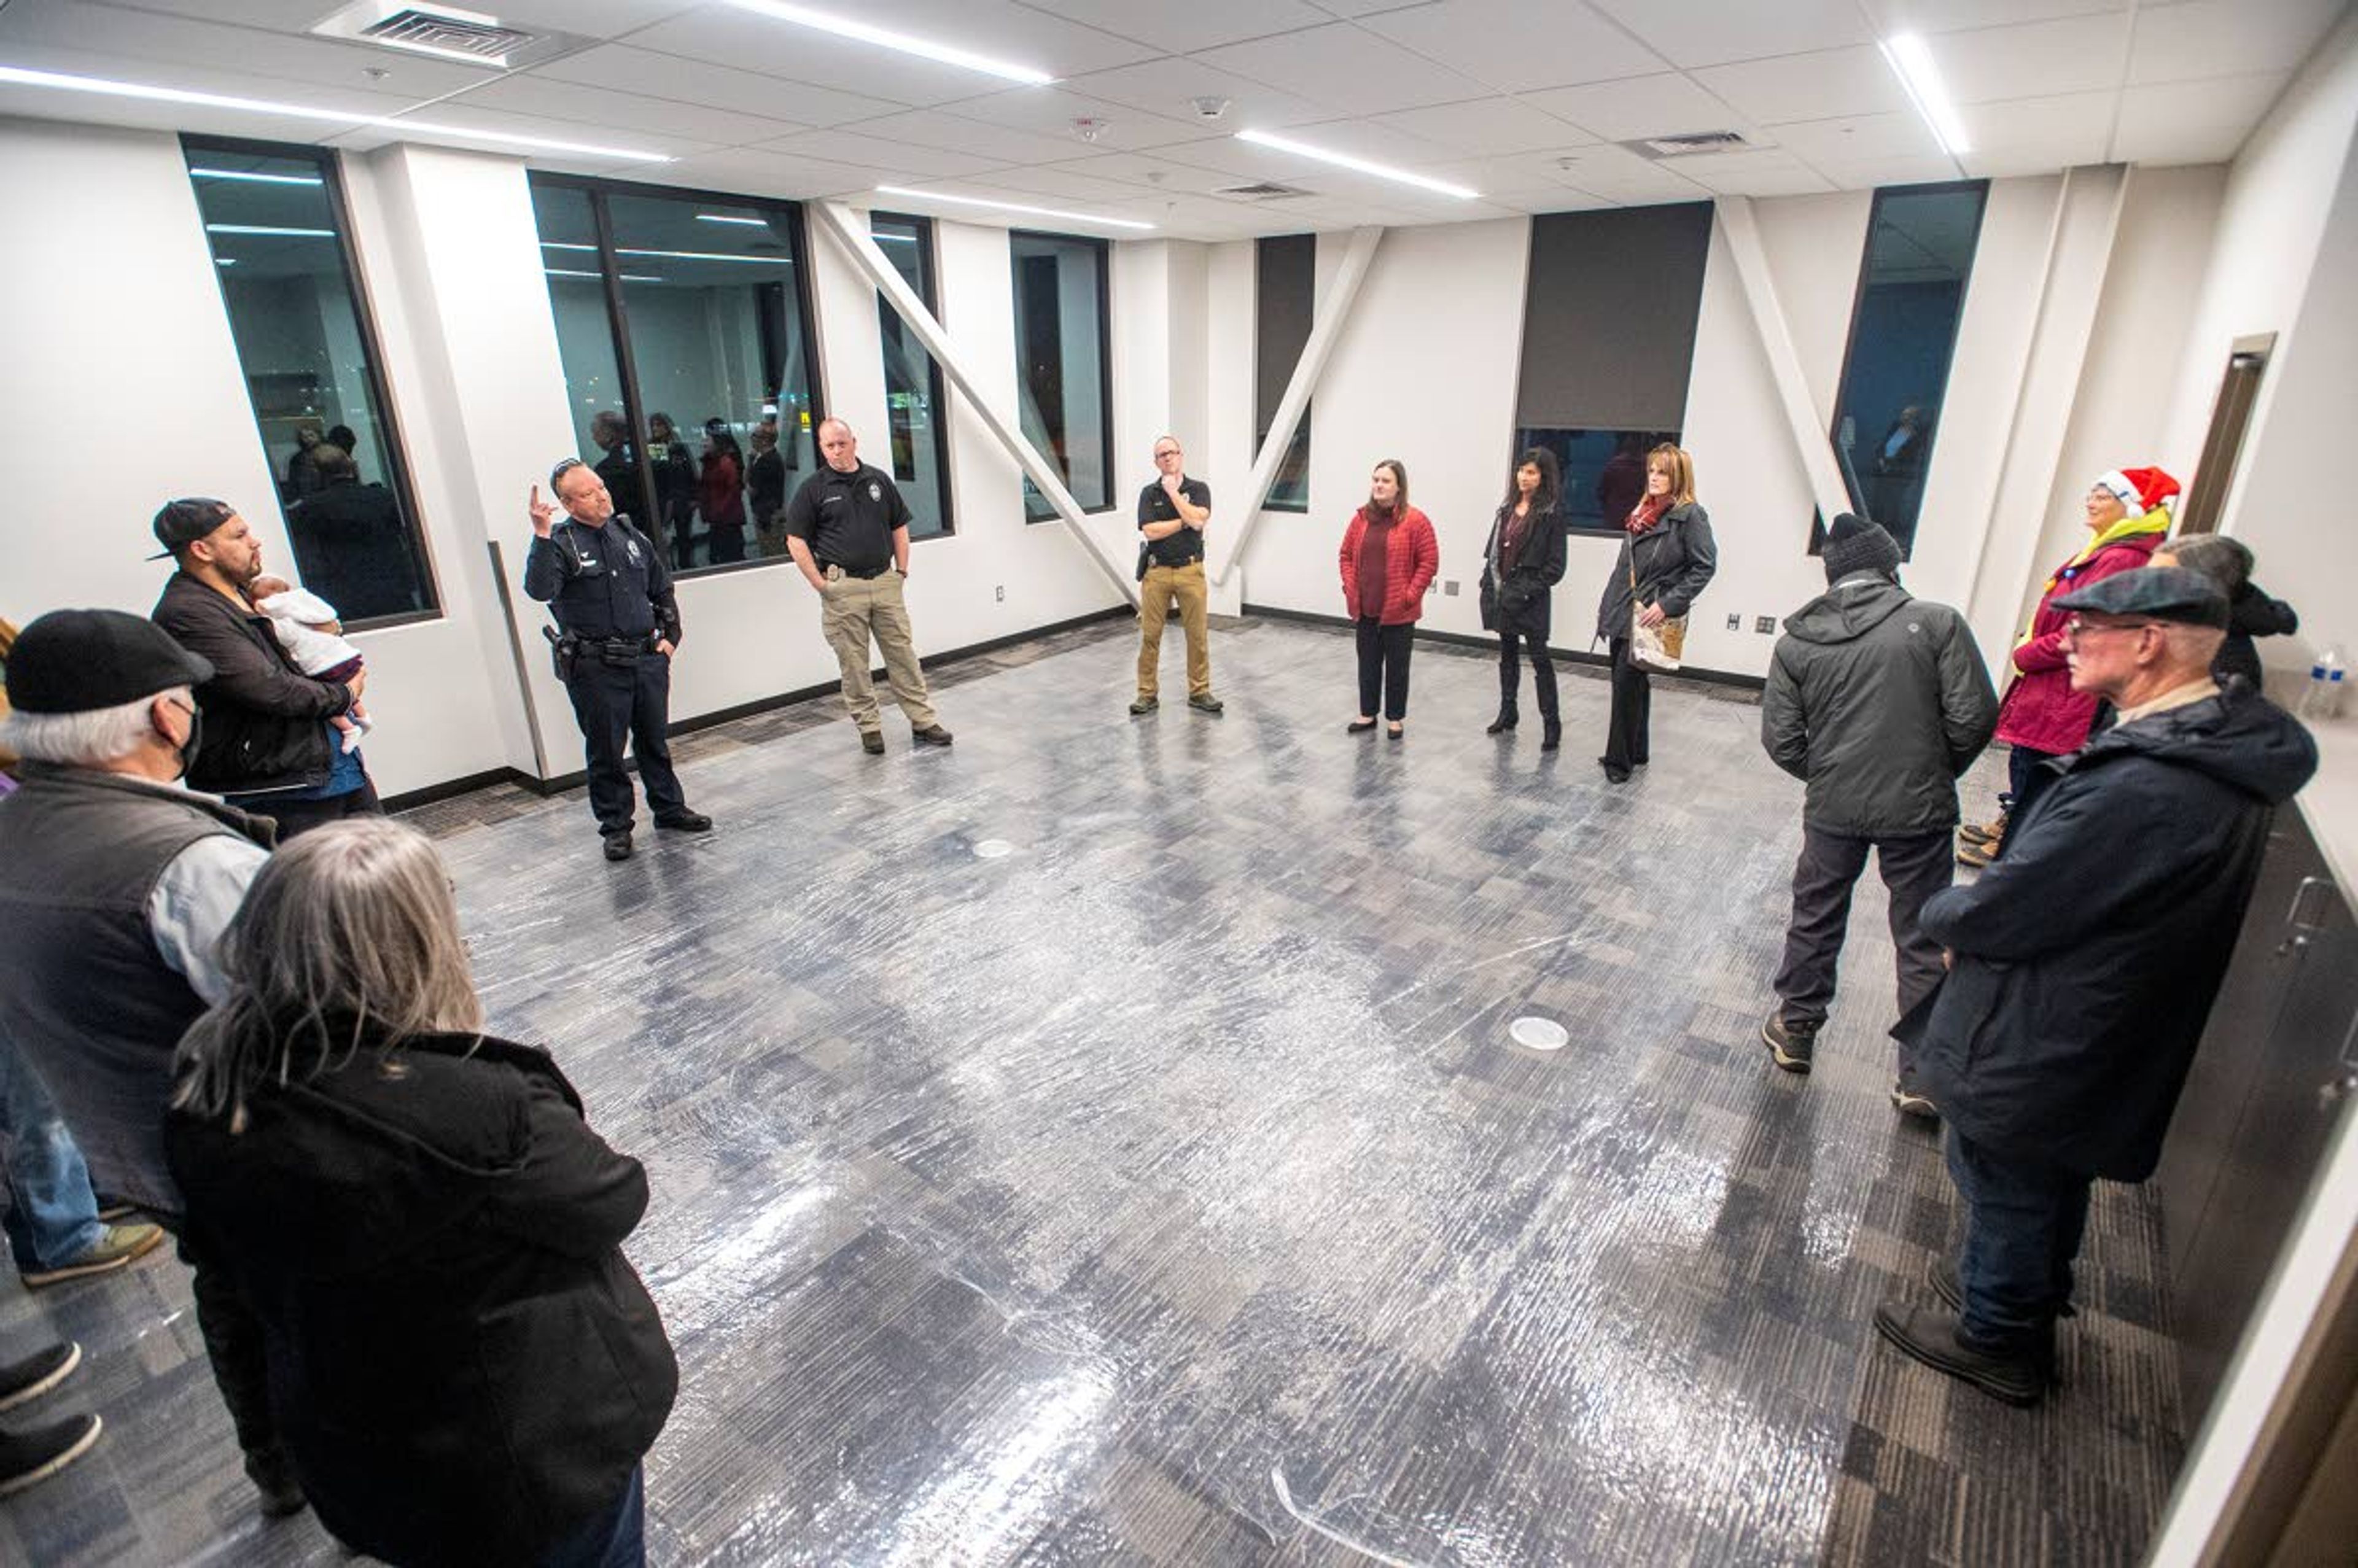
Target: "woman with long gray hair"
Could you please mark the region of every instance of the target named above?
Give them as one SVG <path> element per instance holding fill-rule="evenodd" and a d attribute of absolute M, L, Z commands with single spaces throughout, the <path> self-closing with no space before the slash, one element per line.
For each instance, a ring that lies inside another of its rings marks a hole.
<path fill-rule="evenodd" d="M 261 1319 L 272 1406 L 295 1468 L 322 1522 L 346 1546 L 394 1564 L 635 1564 L 644 1561 L 641 1465 L 676 1394 L 676 1365 L 654 1305 L 620 1249 L 648 1202 L 644 1171 L 587 1128 L 579 1097 L 546 1052 L 484 1034 L 450 884 L 433 846 L 414 829 L 382 819 L 317 828 L 267 862 L 221 946 L 231 990 L 183 1038 L 165 1148 L 188 1206 L 185 1249 L 233 1276 Z"/>

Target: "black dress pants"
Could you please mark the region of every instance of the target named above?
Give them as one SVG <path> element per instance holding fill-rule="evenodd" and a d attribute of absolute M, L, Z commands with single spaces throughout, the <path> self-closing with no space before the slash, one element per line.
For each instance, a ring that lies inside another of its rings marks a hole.
<path fill-rule="evenodd" d="M 1560 712 L 1556 673 L 1543 638 L 1532 638 L 1511 632 L 1500 632 L 1499 675 L 1502 709 L 1517 707 L 1520 680 L 1519 645 L 1528 650 L 1533 669 L 1538 710 L 1544 719 L 1556 719 Z"/>
<path fill-rule="evenodd" d="M 1356 622 L 1360 714 L 1376 716 L 1380 697 L 1382 717 L 1394 724 L 1404 719 L 1408 695 L 1413 624 L 1383 625 L 1376 618 L 1361 617 Z"/>
<path fill-rule="evenodd" d="M 373 781 L 365 780 L 360 789 L 328 797 L 312 799 L 283 799 L 266 795 L 243 798 L 238 804 L 252 813 L 272 818 L 276 826 L 276 841 L 282 846 L 297 835 L 329 823 L 359 817 L 384 816 L 384 812 Z"/>
<path fill-rule="evenodd" d="M 1611 703 L 1606 750 L 1602 758 L 1608 769 L 1622 772 L 1650 761 L 1650 683 L 1647 671 L 1630 658 L 1630 640 L 1625 635 L 1611 639 L 1609 669 Z"/>
<path fill-rule="evenodd" d="M 623 762 L 626 743 L 633 750 L 652 815 L 659 821 L 686 813 L 685 796 L 672 765 L 667 739 L 669 656 L 648 651 L 626 666 L 605 664 L 586 649 L 567 686 L 585 741 L 590 803 L 602 836 L 630 831 L 633 822 L 634 792 Z"/>

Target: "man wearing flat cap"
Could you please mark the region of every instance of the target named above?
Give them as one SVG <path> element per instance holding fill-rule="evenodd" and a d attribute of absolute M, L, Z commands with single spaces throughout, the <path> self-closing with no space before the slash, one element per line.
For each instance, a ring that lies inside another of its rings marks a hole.
<path fill-rule="evenodd" d="M 0 736 L 23 760 L 21 786 L 0 803 L 0 1009 L 11 1041 L 46 1085 L 84 1155 L 95 1189 L 135 1205 L 177 1231 L 183 1203 L 163 1156 L 163 1130 L 178 1040 L 191 1022 L 230 990 L 216 948 L 272 845 L 271 824 L 181 784 L 203 732 L 196 694 L 216 679 L 216 669 L 149 621 L 114 610 L 64 610 L 39 617 L 19 634 L 6 664 L 11 710 Z M 304 1502 L 269 1420 L 259 1340 L 250 1312 L 226 1279 L 192 1258 L 199 1325 L 266 1511 L 288 1513 Z"/>
<path fill-rule="evenodd" d="M 1920 915 L 1923 930 L 1947 950 L 1951 968 L 1940 990 L 1894 1032 L 1913 1047 L 1919 1080 L 1947 1118 L 1947 1163 L 1966 1213 L 1957 1260 L 1935 1264 L 1930 1282 L 1947 1310 L 1890 1303 L 1877 1311 L 1877 1329 L 1906 1354 L 2013 1404 L 2036 1403 L 2053 1376 L 2055 1320 L 2066 1311 L 2093 1179 L 2138 1183 L 2150 1175 L 2249 900 L 2274 808 L 2291 798 L 2317 769 L 2315 741 L 2291 717 L 2240 683 L 2221 689 L 2209 673 L 2227 624 L 2227 602 L 2208 578 L 2168 566 L 2119 573 L 2054 601 L 2067 615 L 2061 642 L 2074 688 L 2112 701 L 2120 720 L 2077 752 L 2041 764 L 2054 774 L 2009 828 L 2006 852 L 1973 885 L 1934 894 Z"/>
<path fill-rule="evenodd" d="M 153 519 L 156 537 L 178 568 L 152 611 L 152 620 L 212 668 L 196 695 L 207 716 L 201 744 L 187 769 L 189 786 L 222 795 L 236 806 L 274 818 L 281 840 L 322 823 L 382 811 L 359 751 L 345 752 L 329 720 L 350 710 L 361 698 L 367 671 L 358 671 L 346 682 L 316 679 L 302 673 L 276 635 L 271 620 L 249 600 L 246 590 L 262 571 L 262 549 L 245 520 L 222 501 L 188 497 L 167 503 Z"/>

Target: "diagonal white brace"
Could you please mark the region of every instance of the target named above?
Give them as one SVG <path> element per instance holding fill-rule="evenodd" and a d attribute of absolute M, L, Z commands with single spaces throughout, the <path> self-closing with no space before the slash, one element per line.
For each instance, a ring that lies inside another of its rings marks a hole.
<path fill-rule="evenodd" d="M 1777 293 L 1749 198 L 1725 195 L 1716 201 L 1717 219 L 1734 263 L 1817 508 L 1827 522 L 1853 509 L 1829 434 L 1822 427 L 1810 396 L 1797 349 Z"/>
<path fill-rule="evenodd" d="M 998 442 L 1053 507 L 1065 527 L 1130 604 L 1138 604 L 1138 590 L 1130 574 L 1104 553 L 1085 524 L 1086 514 L 1046 458 L 1022 433 L 1020 425 L 993 401 L 973 377 L 948 334 L 874 243 L 863 217 L 836 200 L 810 203 L 806 211 L 818 216 L 820 228 L 839 251 L 878 289 L 939 365 Z"/>
<path fill-rule="evenodd" d="M 1313 327 L 1249 476 L 1241 526 L 1232 534 L 1225 552 L 1217 551 L 1217 535 L 1209 553 L 1218 556 L 1216 568 L 1206 562 L 1215 583 L 1227 582 L 1260 519 L 1261 507 L 1282 460 L 1306 410 L 1313 391 L 1367 276 L 1385 230 L 1378 225 L 1353 230 L 1346 254 L 1315 315 Z"/>

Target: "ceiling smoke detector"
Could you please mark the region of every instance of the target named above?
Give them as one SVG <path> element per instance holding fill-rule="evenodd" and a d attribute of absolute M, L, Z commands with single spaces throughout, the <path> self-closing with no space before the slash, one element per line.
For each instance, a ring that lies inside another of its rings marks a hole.
<path fill-rule="evenodd" d="M 1070 123 L 1070 129 L 1076 137 L 1084 143 L 1095 144 L 1109 127 L 1109 123 L 1103 119 L 1085 116 L 1076 118 Z"/>
<path fill-rule="evenodd" d="M 1230 106 L 1230 99 L 1215 95 L 1206 95 L 1191 99 L 1191 106 L 1197 118 L 1208 122 L 1217 122 L 1223 118 Z"/>
<path fill-rule="evenodd" d="M 1649 159 L 1660 160 L 1693 155 L 1745 150 L 1750 146 L 1742 135 L 1734 131 L 1721 130 L 1627 141 L 1618 145 Z"/>

